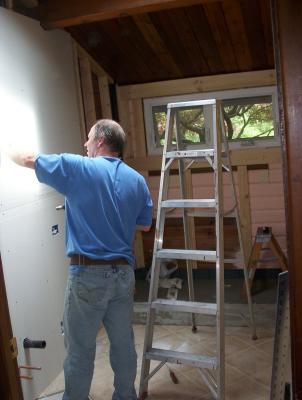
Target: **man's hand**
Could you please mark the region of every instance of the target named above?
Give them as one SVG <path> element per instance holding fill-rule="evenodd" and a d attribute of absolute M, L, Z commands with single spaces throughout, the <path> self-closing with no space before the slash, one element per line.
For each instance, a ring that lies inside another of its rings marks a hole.
<path fill-rule="evenodd" d="M 31 151 L 23 150 L 16 149 L 12 144 L 8 143 L 2 143 L 0 149 L 4 154 L 14 162 L 19 165 L 23 167 L 34 169 L 35 161 L 37 157 L 37 154 Z"/>
<path fill-rule="evenodd" d="M 34 169 L 35 163 L 36 157 L 37 159 L 37 154 L 36 154 L 29 152 L 19 152 L 13 151 L 15 152 L 11 152 L 7 153 L 10 159 L 16 163 L 17 164 L 23 167 Z"/>
<path fill-rule="evenodd" d="M 147 232 L 151 229 L 151 224 L 150 226 L 136 225 L 136 230 L 140 231 Z"/>

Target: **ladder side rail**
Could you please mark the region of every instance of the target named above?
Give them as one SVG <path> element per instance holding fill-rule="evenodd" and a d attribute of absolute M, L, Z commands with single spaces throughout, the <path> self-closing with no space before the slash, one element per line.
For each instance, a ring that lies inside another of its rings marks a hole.
<path fill-rule="evenodd" d="M 166 199 L 169 185 L 169 175 L 170 169 L 166 167 L 166 155 L 170 142 L 172 144 L 173 126 L 170 122 L 173 118 L 174 110 L 172 111 L 168 108 L 167 113 L 165 135 L 165 141 L 163 151 L 162 163 L 158 201 L 157 215 L 153 251 L 153 256 L 151 270 L 149 294 L 149 305 L 147 311 L 145 335 L 143 352 L 141 372 L 139 394 L 140 398 L 142 398 L 148 389 L 150 366 L 151 360 L 146 358 L 146 354 L 151 348 L 153 339 L 155 315 L 155 310 L 151 308 L 151 303 L 157 296 L 161 261 L 156 256 L 158 249 L 162 248 L 163 236 L 166 210 L 161 207 L 162 200 Z"/>
<path fill-rule="evenodd" d="M 234 175 L 232 169 L 229 146 L 224 127 L 224 123 L 222 103 L 220 101 L 219 110 L 219 116 L 220 120 L 221 132 L 227 158 L 227 161 L 231 177 L 231 190 L 233 199 L 235 206 L 235 212 L 237 229 L 240 249 L 242 255 L 244 278 L 246 290 L 250 318 L 252 333 L 252 337 L 254 340 L 257 339 L 255 322 L 254 317 L 252 301 L 251 292 L 249 281 L 249 275 L 247 267 L 247 257 L 246 250 L 243 244 L 243 240 L 241 226 L 241 221 L 239 211 L 239 206 L 237 197 L 235 189 Z"/>
<path fill-rule="evenodd" d="M 178 160 L 179 174 L 179 178 L 181 194 L 182 199 L 187 198 L 186 190 L 185 171 L 184 162 L 183 158 Z M 185 248 L 189 250 L 191 243 L 189 233 L 188 209 L 183 208 L 182 212 L 184 235 L 184 240 Z M 194 293 L 193 274 L 192 261 L 190 260 L 186 260 L 187 276 L 188 280 L 189 298 L 190 301 L 194 301 Z M 179 117 L 177 111 L 175 114 L 176 140 L 177 151 L 183 150 L 183 144 L 181 134 L 179 128 Z M 195 316 L 192 312 L 192 327 L 193 331 L 196 331 L 196 323 Z"/>
<path fill-rule="evenodd" d="M 153 254 L 151 276 L 150 282 L 149 303 L 156 298 L 159 275 L 159 268 L 154 268 L 157 261 L 156 254 L 158 250 L 162 249 L 164 228 L 166 211 L 162 206 L 162 201 L 166 199 L 168 191 L 169 185 L 169 177 L 170 169 L 166 167 L 166 154 L 169 147 L 172 143 L 173 127 L 173 117 L 176 111 L 168 109 L 167 112 L 165 136 L 165 141 L 163 149 L 163 153 L 162 162 L 160 182 L 158 197 L 158 202 L 156 222 L 155 232 L 155 236 L 153 250 Z"/>
<path fill-rule="evenodd" d="M 213 128 L 214 154 L 214 168 L 216 211 L 215 219 L 216 241 L 216 291 L 217 313 L 216 325 L 217 333 L 217 355 L 218 359 L 217 382 L 217 396 L 219 400 L 224 400 L 225 396 L 225 338 L 224 303 L 224 248 L 223 215 L 223 192 L 222 169 L 222 164 L 221 155 L 222 149 L 221 142 L 222 136 L 219 112 L 220 101 L 213 105 Z"/>

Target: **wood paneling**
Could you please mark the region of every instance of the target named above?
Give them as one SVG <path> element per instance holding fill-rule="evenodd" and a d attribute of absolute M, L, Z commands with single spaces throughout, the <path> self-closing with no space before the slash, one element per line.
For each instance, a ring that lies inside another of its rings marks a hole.
<path fill-rule="evenodd" d="M 120 81 L 124 75 L 128 76 L 131 81 L 135 80 L 138 76 L 135 69 L 132 68 L 130 64 L 126 62 L 127 56 L 119 47 L 114 41 L 114 40 L 99 23 L 93 23 L 95 24 L 83 25 L 76 27 L 70 27 L 68 31 L 72 36 L 90 55 L 115 81 Z"/>
<path fill-rule="evenodd" d="M 127 23 L 121 22 L 122 20 L 105 21 L 101 25 L 102 31 L 106 33 L 109 39 L 110 46 L 114 46 L 122 58 L 122 65 L 119 66 L 123 69 L 123 64 L 129 63 L 135 72 L 138 79 L 145 79 L 149 80 L 152 79 L 152 69 L 151 64 L 146 57 L 143 58 L 137 49 L 136 44 L 131 37 L 131 31 L 123 26 L 127 26 Z"/>
<path fill-rule="evenodd" d="M 259 3 L 264 0 L 256 0 L 247 2 L 243 0 L 240 0 L 242 14 L 243 14 L 245 30 L 247 35 L 250 51 L 255 69 L 263 69 L 268 63 L 267 59 L 269 58 L 271 60 L 273 49 L 266 48 L 265 43 L 265 36 L 263 31 L 262 18 L 264 15 L 261 16 L 261 12 Z M 266 31 L 267 35 L 269 32 L 267 29 Z"/>
<path fill-rule="evenodd" d="M 275 70 L 268 70 L 266 71 L 245 72 L 241 73 L 217 75 L 213 76 L 200 77 L 151 83 L 125 86 L 120 87 L 119 94 L 122 99 L 128 100 L 136 98 L 143 98 L 165 96 L 169 96 L 192 93 L 237 89 L 256 87 L 275 85 L 276 83 Z"/>
<path fill-rule="evenodd" d="M 215 242 L 215 218 L 199 218 L 195 218 L 195 229 L 196 245 L 197 249 L 208 250 L 214 250 L 216 245 Z M 178 249 L 184 249 L 184 239 L 182 218 L 178 218 L 166 218 L 163 248 Z M 238 241 L 236 224 L 234 218 L 227 218 L 224 222 L 224 237 L 226 253 L 228 255 L 234 255 L 239 249 L 239 241 Z M 153 223 L 151 231 L 143 234 L 143 243 L 146 260 L 146 265 L 151 265 L 155 230 L 155 223 Z M 197 262 L 197 266 L 201 268 L 215 268 L 215 263 L 211 263 Z M 241 267 L 239 266 L 235 266 L 231 264 L 226 264 L 225 267 L 228 268 Z M 179 261 L 180 266 L 185 267 L 185 261 Z"/>
<path fill-rule="evenodd" d="M 129 60 L 133 61 L 133 57 L 139 57 L 136 60 L 136 65 L 139 67 L 140 64 L 145 65 L 147 67 L 147 71 L 144 72 L 144 78 L 150 80 L 158 80 L 162 79 L 163 72 L 167 73 L 169 71 L 164 64 L 160 62 L 160 55 L 155 52 L 151 46 L 150 48 L 148 41 L 146 41 L 144 34 L 142 33 L 133 19 L 129 17 L 119 18 L 118 23 L 120 31 L 120 36 L 128 42 L 131 49 L 131 51 L 135 53 L 135 56 L 129 51 Z M 158 65 L 162 65 L 162 67 L 158 69 Z M 145 74 L 148 70 L 148 75 Z M 125 46 L 123 43 L 122 45 L 124 48 Z"/>
<path fill-rule="evenodd" d="M 44 0 L 39 7 L 35 10 L 45 28 L 59 28 L 91 22 L 100 21 L 123 17 L 123 16 L 139 14 L 161 10 L 175 8 L 198 3 L 210 3 L 220 0 L 133 0 L 129 1 L 121 0 L 87 0 L 84 2 L 81 0 L 64 0 L 64 3 L 60 0 Z"/>
<path fill-rule="evenodd" d="M 172 41 L 174 41 L 176 45 L 175 50 L 178 54 L 178 60 L 182 57 L 183 61 L 187 65 L 186 72 L 188 76 L 196 75 L 200 74 L 205 75 L 209 73 L 209 68 L 202 53 L 197 41 L 189 19 L 188 19 L 184 8 L 182 8 L 163 13 L 164 17 L 168 22 L 163 25 L 165 30 L 168 31 L 171 26 L 173 30 Z"/>
<path fill-rule="evenodd" d="M 271 162 L 281 162 L 281 153 L 280 148 L 263 149 L 235 150 L 232 151 L 232 166 L 245 165 L 260 165 L 267 164 Z M 158 171 L 161 169 L 161 156 L 150 156 L 146 157 L 142 157 L 128 158 L 125 161 L 131 166 L 135 169 L 139 170 Z M 191 169 L 208 169 L 209 165 L 208 162 L 195 162 Z M 177 169 L 176 162 L 172 165 L 171 169 Z"/>
<path fill-rule="evenodd" d="M 269 0 L 218 0 L 203 2 L 183 2 L 181 7 L 142 12 L 144 0 L 139 13 L 118 15 L 111 19 L 94 18 L 96 22 L 84 23 L 66 28 L 73 36 L 103 67 L 114 79 L 120 85 L 168 80 L 172 79 L 265 69 L 270 69 L 274 67 Z M 81 8 L 89 10 L 89 2 L 83 2 Z"/>
<path fill-rule="evenodd" d="M 16 10 L 37 18 L 45 28 L 66 28 L 78 42 L 106 71 L 119 85 L 159 81 L 181 78 L 274 68 L 274 64 L 269 0 L 133 0 L 129 1 L 119 0 L 85 0 L 44 0 L 39 6 L 26 10 L 18 8 L 16 2 Z"/>
<path fill-rule="evenodd" d="M 172 72 L 173 76 L 177 78 L 181 78 L 182 76 L 181 72 L 177 64 L 169 52 L 160 34 L 153 24 L 148 14 L 141 14 L 133 17 L 134 22 L 144 37 L 150 47 L 156 55 L 160 62 L 161 68 Z"/>
<path fill-rule="evenodd" d="M 196 70 L 196 65 L 195 61 L 191 68 L 190 62 L 191 58 L 187 59 L 188 54 L 186 50 L 183 45 L 181 37 L 182 33 L 175 24 L 172 17 L 171 13 L 176 11 L 174 9 L 170 12 L 153 13 L 149 15 L 155 28 L 159 33 L 173 59 L 174 59 L 179 68 L 181 72 L 181 77 L 187 77 L 193 75 L 193 72 L 191 75 L 191 70 Z M 174 77 L 172 75 L 170 78 Z"/>
<path fill-rule="evenodd" d="M 301 182 L 302 160 L 302 138 L 301 134 L 302 126 L 302 55 L 301 48 L 302 26 L 302 2 L 294 0 L 273 0 L 274 33 L 276 61 L 280 96 L 279 99 L 282 134 L 284 139 L 285 177 L 286 212 L 287 222 L 289 269 L 289 285 L 292 353 L 293 381 L 293 399 L 302 400 L 302 315 L 301 311 L 302 299 L 302 270 L 301 266 L 302 258 L 302 206 L 302 187 Z"/>
<path fill-rule="evenodd" d="M 244 70 L 248 71 L 252 69 L 252 59 L 246 34 L 244 21 L 242 14 L 239 0 L 227 0 L 222 3 L 222 7 L 227 25 L 230 35 L 231 41 L 237 64 L 240 70 L 244 71 Z"/>
<path fill-rule="evenodd" d="M 273 40 L 272 31 L 272 26 L 266 22 L 271 20 L 271 11 L 270 2 L 266 1 L 260 1 L 261 18 L 263 33 L 264 31 L 265 44 L 266 54 L 267 60 L 270 65 L 274 65 Z"/>
<path fill-rule="evenodd" d="M 209 22 L 215 42 L 222 60 L 225 72 L 233 72 L 238 71 L 238 68 L 234 51 L 229 33 L 228 27 L 225 19 L 221 3 L 215 3 L 213 4 L 205 5 L 204 7 L 205 13 Z"/>
<path fill-rule="evenodd" d="M 206 63 L 207 63 L 210 73 L 213 74 L 224 71 L 223 64 L 217 47 L 214 39 L 212 30 L 208 20 L 205 14 L 203 7 L 199 5 L 195 6 L 189 7 L 186 8 L 186 13 L 191 24 L 198 44 L 200 48 Z"/>

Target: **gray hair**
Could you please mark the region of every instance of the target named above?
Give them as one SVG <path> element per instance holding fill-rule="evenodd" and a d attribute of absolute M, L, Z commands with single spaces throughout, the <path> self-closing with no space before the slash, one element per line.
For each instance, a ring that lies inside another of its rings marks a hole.
<path fill-rule="evenodd" d="M 116 152 L 120 155 L 122 153 L 126 140 L 126 135 L 123 129 L 116 121 L 108 119 L 100 119 L 95 125 L 95 140 L 103 138 L 105 143 L 112 152 Z"/>

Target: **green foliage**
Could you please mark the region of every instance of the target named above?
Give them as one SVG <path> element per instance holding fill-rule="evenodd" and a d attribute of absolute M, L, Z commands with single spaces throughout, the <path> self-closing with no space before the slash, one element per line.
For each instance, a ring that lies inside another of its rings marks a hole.
<path fill-rule="evenodd" d="M 224 119 L 227 136 L 229 140 L 250 139 L 268 137 L 274 137 L 274 127 L 272 115 L 272 103 L 258 103 L 254 104 L 252 103 L 245 105 L 240 105 L 224 106 Z"/>
<path fill-rule="evenodd" d="M 183 109 L 177 112 L 177 117 L 179 125 L 180 132 L 183 142 L 188 144 L 201 143 L 205 143 L 205 122 L 203 110 L 200 106 L 188 109 Z M 163 111 L 159 110 L 154 113 L 155 126 L 157 129 L 157 136 L 160 144 L 163 145 L 164 141 L 165 134 L 166 114 L 166 110 Z M 175 136 L 175 129 L 174 131 L 174 138 Z"/>

